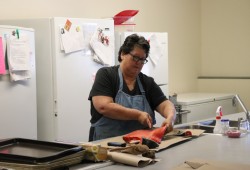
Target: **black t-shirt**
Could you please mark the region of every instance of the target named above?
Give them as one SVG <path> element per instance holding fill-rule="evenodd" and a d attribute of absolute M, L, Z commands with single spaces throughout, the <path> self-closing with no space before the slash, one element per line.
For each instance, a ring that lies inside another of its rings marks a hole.
<path fill-rule="evenodd" d="M 91 102 L 91 123 L 94 123 L 102 117 L 103 116 L 99 113 L 97 111 L 94 107 L 91 99 L 92 99 L 93 96 L 107 96 L 112 97 L 114 101 L 117 93 L 119 89 L 119 79 L 118 70 L 119 66 L 114 66 L 110 67 L 103 67 L 98 70 L 96 74 L 95 80 L 91 90 L 88 98 Z M 139 77 L 146 94 L 146 97 L 150 105 L 152 110 L 155 110 L 158 105 L 162 102 L 166 100 L 167 100 L 167 98 L 164 94 L 161 89 L 156 83 L 153 78 L 146 75 L 140 72 Z M 135 87 L 131 92 L 128 88 L 124 80 L 123 90 L 124 92 L 130 95 L 134 95 L 141 94 L 139 88 L 137 81 Z"/>

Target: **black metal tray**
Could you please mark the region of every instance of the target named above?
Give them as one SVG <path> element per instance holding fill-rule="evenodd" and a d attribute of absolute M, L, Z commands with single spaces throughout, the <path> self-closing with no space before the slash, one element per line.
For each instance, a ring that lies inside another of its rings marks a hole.
<path fill-rule="evenodd" d="M 20 138 L 14 138 L 10 139 L 2 140 L 0 142 L 0 161 L 5 162 L 21 163 L 32 164 L 36 164 L 50 162 L 55 160 L 78 152 L 83 150 L 84 149 L 80 146 L 53 142 L 49 142 L 36 140 Z"/>

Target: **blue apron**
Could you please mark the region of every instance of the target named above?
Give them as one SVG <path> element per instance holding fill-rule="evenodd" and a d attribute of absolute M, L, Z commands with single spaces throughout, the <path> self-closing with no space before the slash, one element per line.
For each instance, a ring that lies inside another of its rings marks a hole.
<path fill-rule="evenodd" d="M 136 120 L 119 120 L 108 118 L 104 116 L 102 116 L 97 122 L 91 125 L 95 129 L 94 131 L 93 140 L 98 140 L 111 137 L 123 135 L 139 129 L 143 129 L 147 128 L 147 127 L 141 124 Z M 123 77 L 120 68 L 118 69 L 119 79 L 120 83 L 118 92 L 115 98 L 115 103 L 116 103 L 128 108 L 132 108 L 140 110 L 148 113 L 152 117 L 153 123 L 154 125 L 155 123 L 155 114 L 152 110 L 146 98 L 145 92 L 139 78 L 139 76 L 137 76 L 137 80 L 141 94 L 142 95 L 138 95 L 132 96 L 127 94 L 122 91 L 123 87 Z"/>

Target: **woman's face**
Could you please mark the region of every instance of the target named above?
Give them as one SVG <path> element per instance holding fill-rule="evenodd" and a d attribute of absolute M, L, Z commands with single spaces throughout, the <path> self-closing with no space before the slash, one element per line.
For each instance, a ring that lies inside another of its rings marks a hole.
<path fill-rule="evenodd" d="M 144 62 L 146 59 L 146 55 L 145 51 L 142 48 L 136 47 L 129 53 L 124 55 L 123 53 L 122 56 L 122 60 L 121 64 L 125 72 L 130 75 L 135 77 L 140 73 L 143 66 L 144 66 Z"/>

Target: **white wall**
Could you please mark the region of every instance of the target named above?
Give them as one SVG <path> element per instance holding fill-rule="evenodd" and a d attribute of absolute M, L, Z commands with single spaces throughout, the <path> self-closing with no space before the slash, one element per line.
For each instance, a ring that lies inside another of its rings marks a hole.
<path fill-rule="evenodd" d="M 202 46 L 201 51 L 201 68 L 199 76 L 236 77 L 231 79 L 198 79 L 198 90 L 201 91 L 211 92 L 234 93 L 239 94 L 246 106 L 250 108 L 250 0 L 202 0 L 201 7 L 201 33 L 202 31 L 201 42 Z M 244 77 L 248 77 L 248 79 L 243 79 Z"/>
<path fill-rule="evenodd" d="M 136 9 L 140 11 L 135 17 L 136 26 L 134 31 L 157 31 L 168 32 L 169 38 L 169 90 L 170 94 L 176 93 L 202 91 L 239 93 L 250 109 L 250 97 L 248 88 L 250 84 L 248 80 L 211 80 L 197 79 L 198 76 L 239 76 L 250 76 L 248 64 L 250 59 L 249 55 L 250 39 L 250 25 L 249 21 L 250 5 L 250 0 L 135 0 L 118 1 L 110 0 L 39 0 L 26 0 L 22 1 L 14 0 L 1 0 L 0 11 L 0 19 L 4 19 L 54 17 L 54 16 L 94 18 L 105 18 L 114 16 L 117 13 L 126 9 Z M 223 63 L 226 69 L 220 67 L 220 63 Z"/>

